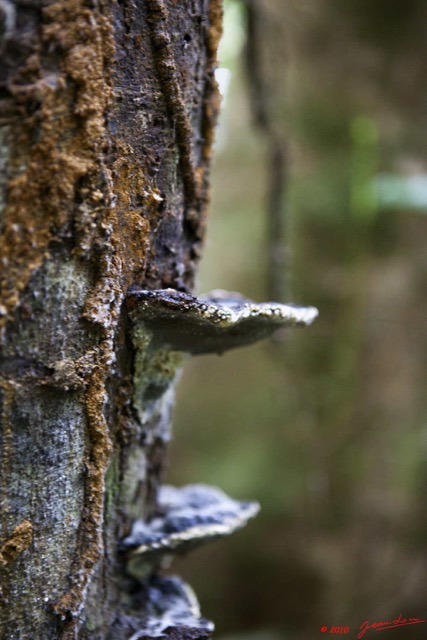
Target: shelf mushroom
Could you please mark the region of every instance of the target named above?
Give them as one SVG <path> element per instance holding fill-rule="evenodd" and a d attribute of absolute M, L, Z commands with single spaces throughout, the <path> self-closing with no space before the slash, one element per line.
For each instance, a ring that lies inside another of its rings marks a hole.
<path fill-rule="evenodd" d="M 199 298 L 171 289 L 156 290 L 131 290 L 127 296 L 127 307 L 135 356 L 133 366 L 133 405 L 144 433 L 145 445 L 162 443 L 166 445 L 170 438 L 170 416 L 175 379 L 185 355 L 219 353 L 252 343 L 269 336 L 282 327 L 309 326 L 319 314 L 316 308 L 268 302 L 256 303 L 238 294 L 217 290 Z M 120 550 L 126 560 L 127 573 L 140 584 L 140 593 L 145 593 L 143 608 L 147 613 L 147 623 L 132 636 L 133 640 L 159 636 L 167 638 L 170 630 L 174 639 L 211 637 L 212 625 L 198 616 L 197 611 L 189 605 L 188 592 L 178 578 L 162 578 L 154 574 L 166 557 L 187 552 L 207 542 L 232 533 L 243 526 L 258 513 L 259 503 L 234 501 L 217 488 L 197 484 L 176 488 L 165 485 L 158 489 L 156 507 L 147 519 L 134 521 L 130 533 L 120 542 Z M 178 613 L 169 627 L 170 594 L 186 604 L 185 615 Z M 195 636 L 191 635 L 189 628 L 195 624 Z"/>
<path fill-rule="evenodd" d="M 153 435 L 163 438 L 168 431 L 169 413 L 167 409 L 171 402 L 168 392 L 173 390 L 173 383 L 186 355 L 193 355 L 214 353 L 221 354 L 228 350 L 250 344 L 270 336 L 280 328 L 309 326 L 319 314 L 316 308 L 270 302 L 256 303 L 237 293 L 217 290 L 199 298 L 173 289 L 156 290 L 134 290 L 127 293 L 127 308 L 131 323 L 131 334 L 135 353 L 133 382 L 134 386 L 133 403 L 142 425 L 147 424 L 163 413 L 167 416 L 164 421 L 158 420 L 159 432 Z"/>
<path fill-rule="evenodd" d="M 214 626 L 212 622 L 202 617 L 197 599 L 191 587 L 177 576 L 157 576 L 152 576 L 141 584 L 139 590 L 131 597 L 130 615 L 121 617 L 119 621 L 121 635 L 125 631 L 131 635 L 126 636 L 127 640 L 151 640 L 155 638 L 162 640 L 207 640 L 212 637 Z M 111 637 L 115 637 L 115 630 L 113 626 Z"/>
<path fill-rule="evenodd" d="M 199 298 L 171 289 L 150 291 L 146 290 L 135 291 L 128 293 L 128 307 L 131 318 L 135 324 L 143 323 L 153 333 L 153 337 L 157 344 L 167 344 L 171 349 L 193 354 L 222 353 L 227 350 L 253 343 L 267 337 L 279 329 L 285 327 L 309 326 L 319 314 L 315 307 L 302 307 L 291 304 L 281 304 L 272 302 L 256 303 L 238 294 L 217 290 Z"/>
<path fill-rule="evenodd" d="M 160 565 L 165 556 L 185 553 L 212 540 L 229 535 L 243 526 L 259 512 L 259 504 L 255 502 L 237 501 L 230 498 L 220 489 L 201 484 L 195 484 L 178 488 L 167 485 L 160 486 L 156 511 L 149 521 L 136 520 L 129 535 L 121 541 L 121 550 L 128 553 L 127 571 L 136 578 L 143 578 L 154 568 Z"/>

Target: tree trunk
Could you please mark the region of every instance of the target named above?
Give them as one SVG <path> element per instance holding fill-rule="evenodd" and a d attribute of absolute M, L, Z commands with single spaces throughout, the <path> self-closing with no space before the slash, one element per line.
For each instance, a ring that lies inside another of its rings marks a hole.
<path fill-rule="evenodd" d="M 139 613 L 129 615 L 129 586 L 116 545 L 129 531 L 132 520 L 150 512 L 154 503 L 169 433 L 162 425 L 169 400 L 142 420 L 132 404 L 134 355 L 123 302 L 130 288 L 191 290 L 204 235 L 210 156 L 218 101 L 214 72 L 221 22 L 220 0 L 64 0 L 56 2 L 32 0 L 0 1 L 3 23 L 0 104 L 1 161 L 0 166 L 1 347 L 0 370 L 1 517 L 0 524 L 1 627 L 4 638 L 129 638 L 135 630 Z"/>

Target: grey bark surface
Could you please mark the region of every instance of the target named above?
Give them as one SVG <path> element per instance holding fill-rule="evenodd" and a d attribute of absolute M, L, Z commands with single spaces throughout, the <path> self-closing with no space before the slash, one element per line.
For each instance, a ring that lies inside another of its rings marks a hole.
<path fill-rule="evenodd" d="M 134 288 L 191 290 L 204 235 L 211 144 L 218 103 L 214 74 L 222 11 L 218 0 L 103 0 L 21 1 L 0 3 L 4 26 L 0 46 L 0 288 L 0 461 L 0 636 L 8 639 L 99 638 L 129 637 L 129 588 L 118 551 L 118 541 L 129 533 L 132 521 L 149 513 L 155 502 L 169 432 L 158 427 L 170 408 L 170 393 L 164 399 L 162 411 L 148 412 L 143 422 L 132 405 L 134 352 L 124 302 L 128 291 Z M 138 611 L 133 611 L 133 625 L 138 623 Z"/>

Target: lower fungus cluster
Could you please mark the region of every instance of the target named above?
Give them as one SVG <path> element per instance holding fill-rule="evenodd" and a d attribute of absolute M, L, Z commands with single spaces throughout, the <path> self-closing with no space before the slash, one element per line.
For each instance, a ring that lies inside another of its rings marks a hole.
<path fill-rule="evenodd" d="M 233 500 L 220 490 L 206 485 L 197 484 L 176 488 L 165 484 L 159 490 L 157 511 L 149 521 L 138 520 L 134 522 L 131 532 L 121 543 L 121 549 L 128 554 L 128 571 L 137 578 L 142 578 L 155 567 L 161 566 L 164 556 L 185 553 L 201 545 L 221 537 L 229 535 L 243 526 L 259 512 L 259 503 Z"/>
<path fill-rule="evenodd" d="M 213 634 L 214 626 L 212 622 L 202 617 L 197 599 L 190 586 L 176 576 L 163 577 L 155 575 L 146 580 L 141 586 L 139 598 L 143 605 L 143 617 L 137 623 L 137 629 L 127 640 L 150 640 L 154 638 L 174 640 L 208 640 Z M 132 628 L 132 623 L 130 619 L 128 626 Z"/>

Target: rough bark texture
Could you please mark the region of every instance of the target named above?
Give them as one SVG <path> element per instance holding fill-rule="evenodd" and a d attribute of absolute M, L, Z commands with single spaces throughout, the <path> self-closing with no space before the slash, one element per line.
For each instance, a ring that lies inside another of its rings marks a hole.
<path fill-rule="evenodd" d="M 1 577 L 0 628 L 5 638 L 118 638 L 125 594 L 116 542 L 128 532 L 132 519 L 147 513 L 153 505 L 168 435 L 155 427 L 161 416 L 155 413 L 143 424 L 132 406 L 134 346 L 129 339 L 124 300 L 130 287 L 191 289 L 204 234 L 209 160 L 218 101 L 214 73 L 221 22 L 220 0 L 64 0 L 56 2 L 23 0 L 0 3 L 7 23 L 1 44 L 0 91 L 0 231 L 1 283 L 0 434 L 1 458 L 0 573 Z"/>

